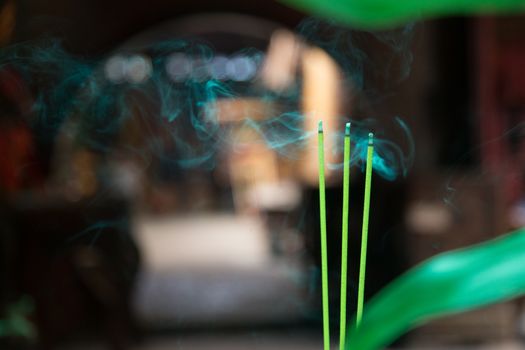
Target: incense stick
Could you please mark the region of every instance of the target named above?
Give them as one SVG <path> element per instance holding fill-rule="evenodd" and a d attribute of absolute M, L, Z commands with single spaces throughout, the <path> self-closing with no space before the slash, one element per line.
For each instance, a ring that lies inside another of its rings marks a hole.
<path fill-rule="evenodd" d="M 322 121 L 319 121 L 318 130 L 318 155 L 319 177 L 319 196 L 320 218 L 321 252 L 321 267 L 322 289 L 323 328 L 324 350 L 330 350 L 329 318 L 328 285 L 327 249 L 326 218 L 325 182 L 324 165 L 324 137 Z"/>
<path fill-rule="evenodd" d="M 373 134 L 369 132 L 369 136 L 367 152 L 366 172 L 365 183 L 365 191 L 363 215 L 362 235 L 359 279 L 357 308 L 356 319 L 356 327 L 360 324 L 362 319 L 364 299 L 366 263 L 368 232 L 370 202 L 372 166 L 374 148 L 373 143 Z"/>
<path fill-rule="evenodd" d="M 346 305 L 347 283 L 347 269 L 348 229 L 349 191 L 350 154 L 350 123 L 347 123 L 345 129 L 344 145 L 343 172 L 343 202 L 342 225 L 342 241 L 341 264 L 340 316 L 340 338 L 339 349 L 342 350 L 345 348 L 346 332 Z"/>

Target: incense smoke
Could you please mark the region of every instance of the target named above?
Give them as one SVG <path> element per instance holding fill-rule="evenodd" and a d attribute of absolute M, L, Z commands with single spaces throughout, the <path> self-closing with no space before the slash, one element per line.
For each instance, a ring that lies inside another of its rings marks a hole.
<path fill-rule="evenodd" d="M 366 96 L 368 102 L 373 101 L 390 92 L 388 90 L 394 88 L 409 75 L 413 59 L 412 53 L 410 49 L 414 30 L 414 24 L 410 23 L 402 27 L 386 31 L 378 31 L 372 32 L 352 30 L 338 25 L 336 21 L 322 20 L 310 18 L 303 21 L 298 27 L 298 31 L 308 42 L 325 50 L 336 60 L 343 70 L 352 87 Z M 377 85 L 382 85 L 379 89 Z"/>
<path fill-rule="evenodd" d="M 284 94 L 269 91 L 259 84 L 224 78 L 220 63 L 224 64 L 224 57 L 205 44 L 183 40 L 173 40 L 156 43 L 137 52 L 123 52 L 110 58 L 86 59 L 71 55 L 64 49 L 59 40 L 47 39 L 41 41 L 18 44 L 3 50 L 0 56 L 0 68 L 15 70 L 26 83 L 34 96 L 31 110 L 28 117 L 41 142 L 54 143 L 61 133 L 69 136 L 72 146 L 106 154 L 116 149 L 123 150 L 145 160 L 155 157 L 183 168 L 203 167 L 210 170 L 215 166 L 218 150 L 241 147 L 245 141 L 238 139 L 232 131 L 232 123 L 225 119 L 223 107 L 215 102 L 240 97 L 248 97 L 261 100 L 261 109 L 271 105 L 270 118 L 257 118 L 258 110 L 243 110 L 240 125 L 235 126 L 257 133 L 266 145 L 284 157 L 297 158 L 314 131 L 304 130 L 305 115 L 300 112 L 300 80 Z M 376 86 L 389 88 L 406 78 L 412 58 L 409 49 L 412 25 L 393 32 L 377 33 L 353 32 L 319 20 L 308 19 L 299 26 L 298 33 L 309 43 L 321 47 L 338 62 L 353 90 L 365 97 L 359 103 L 372 106 L 386 93 Z M 386 128 L 371 119 L 353 122 L 352 133 L 353 146 L 352 159 L 353 164 L 363 164 L 366 157 L 366 136 L 370 130 L 376 133 L 374 170 L 389 181 L 405 175 L 413 159 L 412 138 L 408 126 L 398 117 L 392 120 L 404 133 L 408 146 L 406 150 L 389 140 Z M 229 56 L 239 60 L 248 57 L 243 74 L 251 74 L 262 64 L 264 53 L 254 49 L 247 49 Z M 126 128 L 140 129 L 141 137 L 133 141 L 123 140 L 121 131 Z M 371 43 L 390 55 L 377 58 L 366 52 Z M 350 118 L 341 116 L 341 125 Z M 343 137 L 342 133 L 334 132 L 334 137 Z M 185 61 L 183 57 L 191 57 L 193 62 Z M 341 143 L 334 152 L 341 152 Z M 356 113 L 361 117 L 366 111 Z"/>

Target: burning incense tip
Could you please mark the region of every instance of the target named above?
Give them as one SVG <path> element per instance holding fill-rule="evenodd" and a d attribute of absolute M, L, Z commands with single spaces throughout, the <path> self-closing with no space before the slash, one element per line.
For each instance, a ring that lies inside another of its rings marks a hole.
<path fill-rule="evenodd" d="M 369 133 L 368 136 L 368 145 L 373 145 L 374 134 L 373 133 Z"/>
<path fill-rule="evenodd" d="M 322 121 L 319 121 L 318 126 L 318 131 L 319 133 L 323 133 L 323 128 Z"/>
<path fill-rule="evenodd" d="M 349 121 L 347 124 L 346 122 L 345 131 L 345 136 L 349 136 L 350 134 L 350 128 L 351 124 Z"/>

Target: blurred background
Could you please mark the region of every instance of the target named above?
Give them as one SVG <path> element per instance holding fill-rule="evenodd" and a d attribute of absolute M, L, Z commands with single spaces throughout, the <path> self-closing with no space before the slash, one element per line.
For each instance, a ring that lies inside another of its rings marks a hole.
<path fill-rule="evenodd" d="M 371 34 L 312 19 L 277 2 L 217 1 L 120 1 L 1 0 L 0 5 L 0 43 L 4 52 L 14 45 L 29 47 L 57 37 L 66 55 L 58 68 L 48 65 L 29 73 L 16 65 L 31 55 L 20 55 L 0 67 L 0 343 L 1 349 L 320 349 L 322 345 L 320 299 L 320 269 L 316 139 L 311 135 L 321 115 L 328 134 L 340 132 L 348 118 L 393 142 L 400 153 L 398 176 L 393 180 L 374 174 L 366 294 L 368 299 L 405 270 L 438 253 L 480 242 L 525 225 L 525 17 L 455 17 L 414 23 L 401 29 Z M 391 346 L 399 348 L 525 348 L 525 309 L 520 299 L 451 317 L 418 327 Z M 337 339 L 338 322 L 342 175 L 337 138 L 327 138 L 329 256 L 332 339 Z M 355 307 L 364 180 L 360 162 L 352 168 L 351 181 L 348 306 L 350 319 Z M 81 75 L 79 66 L 66 71 L 67 57 L 75 57 L 93 67 L 76 89 L 57 86 Z M 96 94 L 109 108 L 82 108 L 88 89 L 104 85 Z M 42 116 L 53 118 L 53 113 L 65 115 L 50 127 Z M 35 53 L 43 61 L 54 59 L 46 50 Z M 402 130 L 394 117 L 400 117 L 412 134 Z M 62 71 L 74 73 L 53 80 Z M 52 94 L 60 88 L 64 95 L 58 98 Z M 209 144 L 209 124 L 215 131 Z M 212 90 L 214 97 L 197 97 Z"/>

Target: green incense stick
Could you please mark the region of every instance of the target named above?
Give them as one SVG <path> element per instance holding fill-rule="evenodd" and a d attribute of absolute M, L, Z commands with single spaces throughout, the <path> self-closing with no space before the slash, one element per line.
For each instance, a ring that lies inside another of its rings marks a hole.
<path fill-rule="evenodd" d="M 345 348 L 346 331 L 346 305 L 347 283 L 347 269 L 348 229 L 349 195 L 350 150 L 351 145 L 350 140 L 350 123 L 347 123 L 345 129 L 343 171 L 343 202 L 342 225 L 342 241 L 341 264 L 341 273 L 340 318 L 340 342 L 339 349 L 342 350 Z"/>
<path fill-rule="evenodd" d="M 363 311 L 365 282 L 366 265 L 368 230 L 369 216 L 372 173 L 372 166 L 374 146 L 373 145 L 373 133 L 369 133 L 369 136 L 367 152 L 366 173 L 365 182 L 365 191 L 363 215 L 362 235 L 359 278 L 357 310 L 356 319 L 356 327 L 361 323 Z"/>
<path fill-rule="evenodd" d="M 328 282 L 327 251 L 326 214 L 325 186 L 324 161 L 324 138 L 322 121 L 319 121 L 318 130 L 318 144 L 319 188 L 320 225 L 321 245 L 321 267 L 322 289 L 323 328 L 324 350 L 330 350 L 329 318 Z"/>

